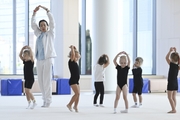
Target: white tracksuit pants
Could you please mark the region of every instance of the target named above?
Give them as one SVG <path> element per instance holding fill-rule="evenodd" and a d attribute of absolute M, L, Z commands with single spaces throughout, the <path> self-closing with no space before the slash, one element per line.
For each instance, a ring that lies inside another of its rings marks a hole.
<path fill-rule="evenodd" d="M 50 104 L 52 101 L 52 70 L 53 58 L 47 58 L 49 59 L 41 60 L 37 60 L 37 73 L 39 86 L 42 93 L 42 99 L 43 99 L 45 104 Z"/>

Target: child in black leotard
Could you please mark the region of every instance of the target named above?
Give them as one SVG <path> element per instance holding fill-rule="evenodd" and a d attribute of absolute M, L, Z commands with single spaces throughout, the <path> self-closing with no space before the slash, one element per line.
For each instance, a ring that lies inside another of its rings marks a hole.
<path fill-rule="evenodd" d="M 120 100 L 120 95 L 121 91 L 123 92 L 123 96 L 125 104 L 125 107 L 126 109 L 120 112 L 123 113 L 127 113 L 128 111 L 128 107 L 127 92 L 128 94 L 127 79 L 128 73 L 130 66 L 130 60 L 128 54 L 126 52 L 122 51 L 123 52 L 118 53 L 115 57 L 113 61 L 115 66 L 116 66 L 117 72 L 117 82 L 116 97 L 114 103 L 114 113 L 116 113 L 116 109 L 118 104 L 119 98 Z M 118 66 L 117 59 L 120 55 L 119 65 Z M 123 53 L 124 55 L 122 55 Z M 122 56 L 120 56 L 121 54 Z"/>
<path fill-rule="evenodd" d="M 80 57 L 80 55 L 75 46 L 71 45 L 70 47 L 71 51 L 70 50 L 69 56 L 70 58 L 68 63 L 71 76 L 69 82 L 69 84 L 74 92 L 74 94 L 70 101 L 67 105 L 67 107 L 71 112 L 72 110 L 72 105 L 74 102 L 74 106 L 73 109 L 76 111 L 74 112 L 78 112 L 78 108 L 77 108 L 79 100 L 80 91 L 79 84 L 80 73 L 79 72 L 79 67 L 77 63 Z"/>
<path fill-rule="evenodd" d="M 166 60 L 169 65 L 170 65 L 169 69 L 168 78 L 167 93 L 169 102 L 171 106 L 172 110 L 167 113 L 176 113 L 176 94 L 178 89 L 178 85 L 177 78 L 180 67 L 178 66 L 179 62 L 179 55 L 176 51 L 176 48 L 175 47 L 171 47 L 169 51 L 166 56 Z"/>
<path fill-rule="evenodd" d="M 140 107 L 142 104 L 142 94 L 141 96 L 142 92 L 143 84 L 142 74 L 142 70 L 141 66 L 143 62 L 143 59 L 141 57 L 137 57 L 135 60 L 135 62 L 133 66 L 132 73 L 133 73 L 133 77 L 134 85 L 132 95 L 133 95 L 133 99 L 135 103 L 136 104 L 131 107 L 136 108 Z M 137 104 L 137 100 L 136 93 L 138 93 L 139 101 L 139 106 Z"/>
<path fill-rule="evenodd" d="M 34 82 L 34 76 L 33 71 L 34 63 L 33 54 L 31 48 L 28 46 L 24 46 L 21 50 L 19 56 L 22 61 L 23 61 L 24 67 L 24 73 L 25 85 L 24 83 L 25 88 L 25 92 L 28 103 L 28 105 L 27 110 L 28 108 L 35 109 L 33 108 L 37 105 L 34 97 L 30 90 L 31 90 L 32 87 Z M 30 105 L 32 100 L 33 104 L 31 107 Z"/>

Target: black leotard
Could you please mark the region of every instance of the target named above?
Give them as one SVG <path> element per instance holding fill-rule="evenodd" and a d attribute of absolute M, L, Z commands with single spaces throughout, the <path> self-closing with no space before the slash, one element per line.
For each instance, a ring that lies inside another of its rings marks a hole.
<path fill-rule="evenodd" d="M 178 90 L 178 83 L 177 79 L 179 68 L 178 64 L 173 64 L 175 63 L 170 62 L 169 72 L 168 77 L 168 81 L 167 90 Z"/>
<path fill-rule="evenodd" d="M 126 65 L 123 69 L 121 66 L 117 65 L 116 67 L 117 71 L 117 83 L 121 90 L 122 90 L 122 88 L 126 83 L 127 85 L 127 77 L 129 69 L 128 65 L 127 67 Z"/>
<path fill-rule="evenodd" d="M 69 67 L 69 68 L 71 75 L 69 82 L 69 85 L 78 84 L 79 84 L 79 80 L 80 76 L 79 69 L 77 62 L 73 61 L 71 61 L 71 58 L 68 63 Z"/>
<path fill-rule="evenodd" d="M 29 61 L 23 61 L 24 67 L 24 74 L 25 84 L 25 88 L 27 88 L 31 89 L 34 82 L 34 72 L 33 74 L 34 61 L 33 63 L 30 59 Z"/>

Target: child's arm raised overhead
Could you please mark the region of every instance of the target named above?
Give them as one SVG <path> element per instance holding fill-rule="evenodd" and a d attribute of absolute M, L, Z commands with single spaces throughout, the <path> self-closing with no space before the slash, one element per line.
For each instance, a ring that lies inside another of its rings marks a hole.
<path fill-rule="evenodd" d="M 127 56 L 128 62 L 127 66 L 128 65 L 129 68 L 130 66 L 130 60 L 129 55 L 125 52 L 123 53 Z"/>
<path fill-rule="evenodd" d="M 102 66 L 105 68 L 110 64 L 108 55 L 105 55 L 107 59 L 107 63 Z"/>
<path fill-rule="evenodd" d="M 118 56 L 124 52 L 119 52 L 121 53 L 118 53 L 115 57 L 113 61 L 115 66 L 119 65 L 117 63 L 117 58 L 120 57 Z"/>
<path fill-rule="evenodd" d="M 180 59 L 179 59 L 178 63 L 179 69 L 180 71 Z M 177 52 L 175 47 L 173 47 L 174 51 Z M 179 54 L 177 55 L 180 57 Z"/>
<path fill-rule="evenodd" d="M 19 56 L 22 61 L 24 61 L 23 56 L 22 58 L 23 53 L 23 49 L 24 50 L 26 46 L 24 46 L 23 48 L 22 46 L 21 52 L 20 50 Z"/>
<path fill-rule="evenodd" d="M 70 53 L 71 51 L 70 57 L 71 61 L 74 61 L 75 59 L 75 50 L 76 50 L 75 46 L 72 45 L 68 48 L 72 48 L 71 49 Z"/>
<path fill-rule="evenodd" d="M 27 46 L 26 46 L 30 51 L 30 57 L 32 62 L 34 62 L 33 52 L 32 51 L 31 47 Z"/>
<path fill-rule="evenodd" d="M 170 63 L 171 62 L 169 58 L 171 53 L 173 50 L 172 46 L 166 56 L 166 60 L 169 65 Z"/>

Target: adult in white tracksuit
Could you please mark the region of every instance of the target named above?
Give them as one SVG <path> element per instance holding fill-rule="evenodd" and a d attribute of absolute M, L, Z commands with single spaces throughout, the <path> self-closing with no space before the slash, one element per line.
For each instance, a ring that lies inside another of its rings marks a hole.
<path fill-rule="evenodd" d="M 33 14 L 31 21 L 31 26 L 34 31 L 34 33 L 37 37 L 36 45 L 35 50 L 35 54 L 37 61 L 37 66 L 36 64 L 37 69 L 37 73 L 39 85 L 40 88 L 42 93 L 42 98 L 44 102 L 43 103 L 42 107 L 49 107 L 52 101 L 52 81 L 51 83 L 52 77 L 52 72 L 53 58 L 56 57 L 56 53 L 54 47 L 54 39 L 55 35 L 54 30 L 55 25 L 53 17 L 49 10 L 47 8 L 40 5 L 34 9 Z M 41 20 L 39 21 L 39 25 L 36 24 L 36 12 L 41 8 L 42 8 L 47 11 L 47 15 L 49 19 L 49 26 L 46 20 Z"/>

